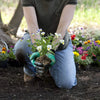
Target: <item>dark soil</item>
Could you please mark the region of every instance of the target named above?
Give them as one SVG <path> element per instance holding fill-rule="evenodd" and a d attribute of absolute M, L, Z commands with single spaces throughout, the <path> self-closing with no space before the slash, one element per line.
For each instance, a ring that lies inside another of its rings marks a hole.
<path fill-rule="evenodd" d="M 0 100 L 100 100 L 100 68 L 91 68 L 86 71 L 84 71 L 82 70 L 77 73 L 78 85 L 69 90 L 67 89 L 60 89 L 56 87 L 52 78 L 50 77 L 49 77 L 44 80 L 38 79 L 40 78 L 35 78 L 34 81 L 33 81 L 29 83 L 24 83 L 23 80 L 23 68 L 21 67 L 15 68 L 17 67 L 9 67 L 7 68 L 0 68 Z"/>
<path fill-rule="evenodd" d="M 44 66 L 50 64 L 51 62 L 51 61 L 46 55 L 42 55 L 44 56 L 41 56 L 37 58 L 36 59 L 35 61 L 43 64 Z"/>

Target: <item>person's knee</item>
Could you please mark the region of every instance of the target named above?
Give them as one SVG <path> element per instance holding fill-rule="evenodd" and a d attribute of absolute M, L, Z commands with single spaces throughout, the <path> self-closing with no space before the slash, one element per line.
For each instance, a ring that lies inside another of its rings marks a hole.
<path fill-rule="evenodd" d="M 25 59 L 26 55 L 25 51 L 21 48 L 17 48 L 19 49 L 16 49 L 15 55 L 18 61 L 24 63 L 25 63 Z"/>
<path fill-rule="evenodd" d="M 64 80 L 56 81 L 56 83 L 57 87 L 61 88 L 70 89 L 74 86 L 75 86 L 74 82 L 75 83 L 72 79 L 66 79 L 68 80 Z"/>
<path fill-rule="evenodd" d="M 23 54 L 25 54 L 25 50 L 22 48 L 19 48 L 15 49 L 15 55 L 17 56 L 21 54 L 25 55 Z"/>

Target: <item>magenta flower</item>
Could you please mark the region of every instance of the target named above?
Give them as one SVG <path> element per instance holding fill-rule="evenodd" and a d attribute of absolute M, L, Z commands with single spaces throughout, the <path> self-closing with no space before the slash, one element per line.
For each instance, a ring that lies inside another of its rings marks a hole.
<path fill-rule="evenodd" d="M 78 51 L 83 49 L 83 47 L 78 47 L 77 49 Z"/>
<path fill-rule="evenodd" d="M 7 53 L 10 53 L 10 50 L 7 50 Z"/>
<path fill-rule="evenodd" d="M 80 55 L 84 53 L 83 52 L 82 50 L 79 50 L 79 53 Z"/>
<path fill-rule="evenodd" d="M 11 47 L 10 45 L 10 48 L 14 48 L 13 44 Z"/>
<path fill-rule="evenodd" d="M 80 55 L 83 54 L 83 49 L 82 51 L 83 47 L 78 47 L 77 50 L 78 50 Z"/>

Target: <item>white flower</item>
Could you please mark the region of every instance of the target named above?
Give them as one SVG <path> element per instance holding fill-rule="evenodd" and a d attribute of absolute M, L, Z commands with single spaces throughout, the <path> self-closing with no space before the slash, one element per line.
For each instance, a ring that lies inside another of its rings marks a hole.
<path fill-rule="evenodd" d="M 40 34 L 44 36 L 45 34 L 45 32 L 43 32 Z"/>
<path fill-rule="evenodd" d="M 58 33 L 55 33 L 56 38 L 58 38 Z"/>
<path fill-rule="evenodd" d="M 55 33 L 56 38 L 61 37 L 61 34 Z"/>
<path fill-rule="evenodd" d="M 38 35 L 41 33 L 39 32 L 35 33 Z"/>
<path fill-rule="evenodd" d="M 39 29 L 40 32 L 42 32 L 42 29 Z"/>
<path fill-rule="evenodd" d="M 38 46 L 37 49 L 39 52 L 42 50 L 42 46 Z"/>
<path fill-rule="evenodd" d="M 69 29 L 68 32 L 72 35 L 73 34 L 73 30 L 71 29 Z"/>
<path fill-rule="evenodd" d="M 59 37 L 61 37 L 61 34 L 58 34 Z"/>
<path fill-rule="evenodd" d="M 38 34 L 38 32 L 42 32 L 42 29 L 38 29 L 37 32 Z"/>
<path fill-rule="evenodd" d="M 46 43 L 46 42 L 43 38 L 43 42 Z"/>
<path fill-rule="evenodd" d="M 47 49 L 48 51 L 52 49 L 52 45 L 47 45 Z"/>
<path fill-rule="evenodd" d="M 64 46 L 64 40 L 60 40 L 60 44 L 61 42 Z"/>
<path fill-rule="evenodd" d="M 79 38 L 76 37 L 75 39 L 79 41 Z"/>

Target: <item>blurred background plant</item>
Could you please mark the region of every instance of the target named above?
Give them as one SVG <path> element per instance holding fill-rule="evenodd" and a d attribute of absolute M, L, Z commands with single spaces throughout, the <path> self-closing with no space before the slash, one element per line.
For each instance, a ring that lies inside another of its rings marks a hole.
<path fill-rule="evenodd" d="M 73 38 L 73 41 L 72 41 L 75 47 L 77 48 L 83 46 L 85 48 L 87 48 L 87 46 L 91 46 L 91 49 L 89 49 L 89 52 L 93 50 L 93 47 L 94 48 L 95 48 L 94 50 L 98 50 L 97 51 L 93 51 L 93 52 L 97 52 L 98 51 L 98 54 L 97 53 L 94 53 L 94 57 L 96 54 L 96 58 L 97 59 L 98 59 L 96 63 L 99 61 L 99 56 L 98 57 L 97 55 L 99 55 L 99 54 L 98 46 L 95 46 L 95 41 L 100 40 L 100 0 L 78 0 L 78 2 L 75 13 L 74 17 L 70 26 L 69 27 L 69 31 L 71 35 L 74 34 L 71 38 Z M 5 24 L 9 24 L 9 23 L 13 16 L 19 0 L 0 0 L 0 8 L 2 20 L 4 23 Z M 19 33 L 21 37 L 23 34 L 24 33 L 23 30 L 28 28 L 27 27 L 27 26 L 25 18 L 23 16 L 23 18 L 20 24 L 19 28 L 17 32 L 18 35 Z M 90 54 L 89 55 L 84 57 L 82 54 L 83 58 L 77 61 L 83 62 L 81 63 L 86 64 L 84 63 L 86 60 L 84 60 L 86 57 L 87 59 Z M 88 41 L 89 39 L 92 43 L 92 47 L 90 43 L 86 44 L 85 45 L 84 42 L 86 43 L 87 41 L 90 42 Z M 93 58 L 92 60 L 88 60 L 92 62 Z M 98 43 L 100 42 L 96 43 L 99 45 Z M 74 50 L 78 51 L 76 49 Z M 22 35 L 21 34 L 22 32 Z M 81 60 L 83 61 L 80 61 Z"/>
<path fill-rule="evenodd" d="M 78 28 L 78 29 L 73 31 L 71 35 L 71 39 L 73 44 L 73 49 L 74 53 L 73 51 L 74 54 L 75 62 L 81 65 L 85 65 L 84 66 L 91 64 L 95 64 L 99 66 L 100 66 L 100 38 L 94 35 L 89 35 L 91 34 L 87 31 L 86 31 L 84 36 L 84 28 Z"/>
<path fill-rule="evenodd" d="M 78 0 L 78 2 L 75 13 L 72 23 L 70 26 L 72 27 L 76 27 L 80 25 L 91 27 L 95 28 L 99 28 L 100 24 L 100 1 L 98 0 Z M 16 6 L 17 8 L 18 0 L 0 0 L 0 7 L 2 8 L 0 8 L 2 11 L 2 17 L 5 24 L 7 24 L 10 20 L 14 13 Z M 24 30 L 22 29 L 27 28 L 26 22 L 24 16 L 23 19 L 20 25 L 21 30 Z"/>
<path fill-rule="evenodd" d="M 99 18 L 100 14 L 100 1 L 98 0 L 78 0 L 78 2 L 75 14 L 73 21 L 73 23 L 76 23 L 83 24 L 89 27 L 89 26 L 94 28 L 99 27 L 100 23 L 100 16 Z"/>
<path fill-rule="evenodd" d="M 7 51 L 5 47 L 3 47 L 1 52 L 0 53 L 0 61 L 3 61 L 7 60 L 8 56 Z"/>
<path fill-rule="evenodd" d="M 16 58 L 14 54 L 13 47 L 12 45 L 7 51 L 6 47 L 3 47 L 1 52 L 0 53 L 0 61 L 4 61 L 5 60 L 11 59 L 15 60 Z"/>
<path fill-rule="evenodd" d="M 15 60 L 16 58 L 14 52 L 13 48 L 14 50 L 14 46 L 10 46 L 8 52 L 7 50 L 8 56 L 8 58 L 11 59 Z"/>

